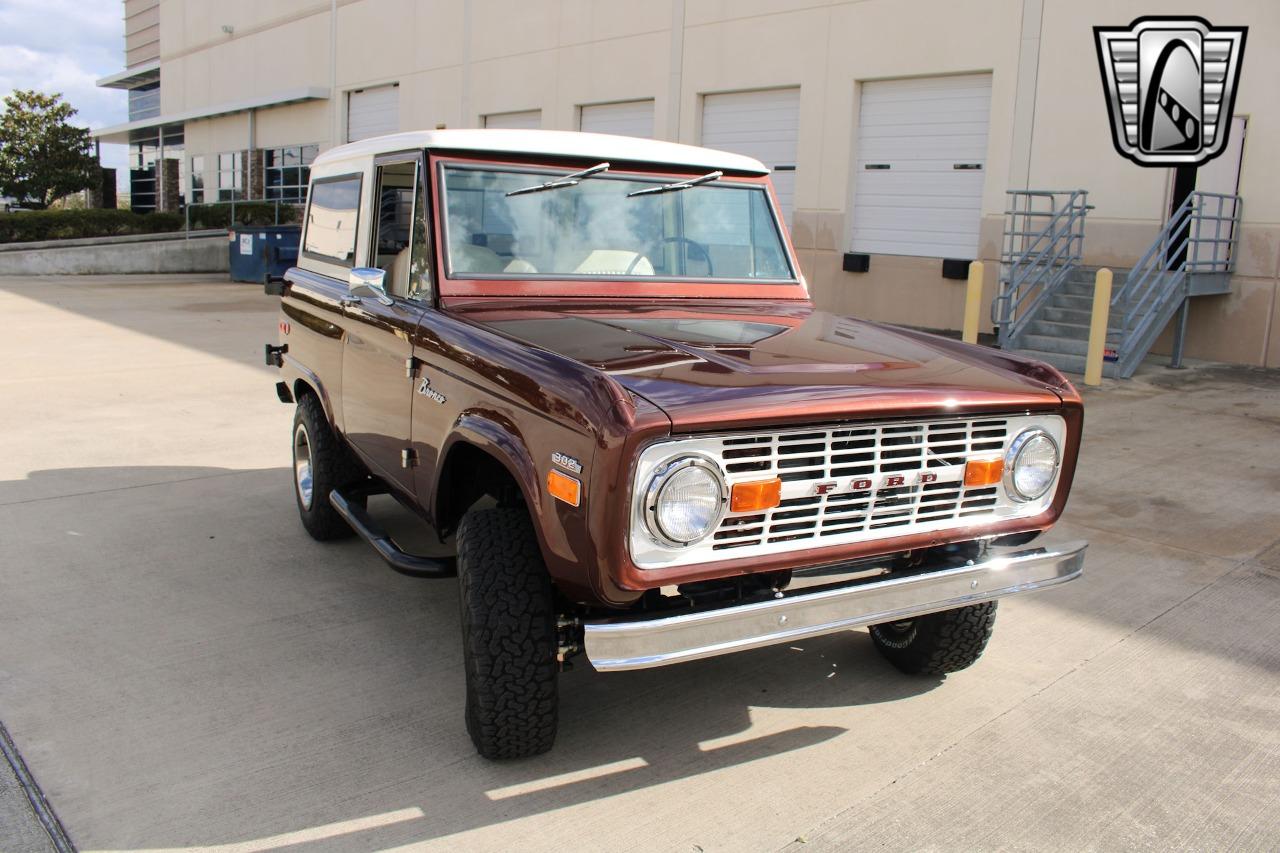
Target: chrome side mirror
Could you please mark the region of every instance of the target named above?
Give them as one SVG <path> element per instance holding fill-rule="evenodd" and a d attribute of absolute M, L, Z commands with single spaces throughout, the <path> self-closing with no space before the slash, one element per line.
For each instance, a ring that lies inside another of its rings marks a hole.
<path fill-rule="evenodd" d="M 386 273 L 383 269 L 364 267 L 357 267 L 350 270 L 348 282 L 350 296 L 357 300 L 368 297 L 374 298 L 383 305 L 389 306 L 394 304 L 394 300 L 387 294 L 385 287 L 385 279 Z"/>

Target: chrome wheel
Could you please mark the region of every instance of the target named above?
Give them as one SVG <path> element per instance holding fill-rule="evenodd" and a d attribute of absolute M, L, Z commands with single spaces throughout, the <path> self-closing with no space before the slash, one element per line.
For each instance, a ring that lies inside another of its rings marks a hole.
<path fill-rule="evenodd" d="M 300 504 L 304 510 L 310 510 L 313 502 L 313 474 L 311 448 L 311 442 L 305 424 L 299 423 L 295 430 L 293 442 L 293 453 L 295 473 L 295 484 Z"/>

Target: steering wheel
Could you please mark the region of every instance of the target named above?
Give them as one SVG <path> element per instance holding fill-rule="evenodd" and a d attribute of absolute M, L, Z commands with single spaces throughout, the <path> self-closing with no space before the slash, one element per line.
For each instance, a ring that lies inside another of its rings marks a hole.
<path fill-rule="evenodd" d="M 714 277 L 713 265 L 707 245 L 698 242 L 686 237 L 678 236 L 670 236 L 662 239 L 661 242 L 664 246 L 668 243 L 677 243 L 687 245 L 697 250 L 697 253 L 701 255 L 707 266 L 707 277 Z M 682 258 L 681 268 L 685 266 L 684 259 Z M 684 256 L 687 257 L 689 253 Z"/>

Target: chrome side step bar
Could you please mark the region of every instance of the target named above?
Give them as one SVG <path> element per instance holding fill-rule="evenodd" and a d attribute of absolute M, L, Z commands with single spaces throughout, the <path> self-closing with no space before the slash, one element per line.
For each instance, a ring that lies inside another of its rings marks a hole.
<path fill-rule="evenodd" d="M 584 623 L 585 654 L 597 670 L 606 671 L 655 667 L 822 635 L 869 625 L 900 620 L 1054 586 L 1081 577 L 1086 542 L 1075 542 L 1051 548 L 1015 549 L 992 555 L 970 565 L 945 567 L 883 580 L 869 580 L 832 588 L 786 594 L 765 601 L 654 618 L 608 620 Z"/>
<path fill-rule="evenodd" d="M 363 508 L 335 489 L 329 495 L 331 505 L 356 533 L 367 541 L 393 570 L 406 575 L 419 578 L 444 578 L 456 576 L 456 561 L 451 557 L 428 557 L 411 554 L 401 549 L 390 536 Z"/>

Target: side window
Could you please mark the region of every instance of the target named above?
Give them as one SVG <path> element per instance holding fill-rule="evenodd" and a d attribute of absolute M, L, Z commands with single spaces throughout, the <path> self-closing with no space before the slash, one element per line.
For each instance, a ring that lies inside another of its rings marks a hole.
<path fill-rule="evenodd" d="M 410 244 L 415 204 L 415 189 L 417 182 L 417 163 L 411 162 L 382 165 L 377 168 L 378 190 L 376 198 L 376 216 L 372 265 L 386 271 L 386 288 L 391 294 L 404 297 L 410 293 Z"/>
<path fill-rule="evenodd" d="M 353 266 L 361 190 L 361 175 L 351 175 L 337 178 L 316 180 L 312 186 L 307 211 L 307 223 L 304 247 L 305 253 L 348 266 Z"/>
<path fill-rule="evenodd" d="M 415 299 L 430 299 L 433 292 L 431 266 L 429 230 L 430 226 L 425 195 L 425 176 L 420 172 L 415 184 L 414 218 L 412 227 L 409 296 Z"/>

